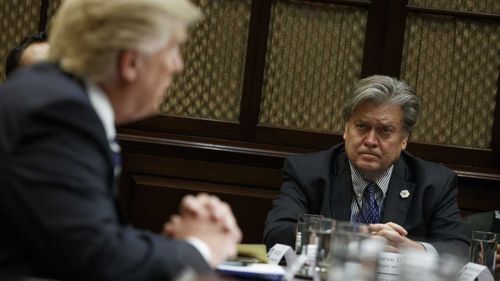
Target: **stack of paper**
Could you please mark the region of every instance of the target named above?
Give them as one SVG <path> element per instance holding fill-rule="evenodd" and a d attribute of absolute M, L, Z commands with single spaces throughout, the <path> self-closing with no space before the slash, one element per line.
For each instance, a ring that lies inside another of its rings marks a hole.
<path fill-rule="evenodd" d="M 260 279 L 278 281 L 282 279 L 286 271 L 281 266 L 268 264 L 257 263 L 245 265 L 239 265 L 235 262 L 231 263 L 223 264 L 217 267 L 217 271 L 221 273 L 236 277 L 251 279 Z"/>

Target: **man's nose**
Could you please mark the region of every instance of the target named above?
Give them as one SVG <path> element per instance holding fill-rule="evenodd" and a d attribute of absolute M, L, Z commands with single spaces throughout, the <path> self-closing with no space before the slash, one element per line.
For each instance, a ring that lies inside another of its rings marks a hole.
<path fill-rule="evenodd" d="M 374 147 L 378 146 L 378 140 L 377 135 L 374 129 L 373 129 L 369 131 L 366 136 L 365 141 L 364 141 L 366 146 L 370 147 Z"/>

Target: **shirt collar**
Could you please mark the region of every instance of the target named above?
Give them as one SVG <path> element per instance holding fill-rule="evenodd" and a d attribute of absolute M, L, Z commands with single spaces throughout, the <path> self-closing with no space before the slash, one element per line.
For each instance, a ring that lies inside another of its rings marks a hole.
<path fill-rule="evenodd" d="M 87 81 L 86 84 L 90 101 L 93 107 L 102 123 L 105 130 L 108 141 L 116 139 L 116 131 L 114 121 L 114 112 L 110 102 L 107 96 L 103 90 L 98 86 L 94 83 Z"/>
<path fill-rule="evenodd" d="M 361 172 L 354 166 L 350 160 L 349 161 L 350 168 L 351 172 L 351 177 L 354 191 L 357 196 L 362 196 L 364 190 L 369 183 L 373 181 L 367 180 L 363 177 Z M 391 177 L 394 165 L 392 165 L 387 169 L 378 177 L 374 181 L 379 187 L 383 193 L 384 198 L 388 188 L 389 182 Z"/>

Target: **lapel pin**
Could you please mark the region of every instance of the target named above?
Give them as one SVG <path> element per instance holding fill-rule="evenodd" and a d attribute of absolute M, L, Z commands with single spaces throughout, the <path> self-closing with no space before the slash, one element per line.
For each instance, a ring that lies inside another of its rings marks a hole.
<path fill-rule="evenodd" d="M 407 190 L 402 190 L 400 193 L 401 198 L 408 198 L 410 194 L 411 193 Z"/>

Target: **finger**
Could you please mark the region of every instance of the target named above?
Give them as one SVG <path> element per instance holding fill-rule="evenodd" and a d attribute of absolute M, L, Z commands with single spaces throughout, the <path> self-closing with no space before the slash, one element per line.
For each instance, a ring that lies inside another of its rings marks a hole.
<path fill-rule="evenodd" d="M 207 205 L 206 205 L 210 212 L 210 214 L 213 220 L 223 222 L 225 219 L 224 215 L 225 217 L 224 203 L 218 197 L 214 196 L 210 196 L 207 201 Z"/>
<path fill-rule="evenodd" d="M 212 212 L 212 217 L 216 222 L 220 223 L 222 227 L 226 230 L 230 231 L 238 228 L 237 225 L 236 220 L 229 205 L 221 200 L 215 196 L 212 196 L 209 203 L 209 207 Z"/>
<path fill-rule="evenodd" d="M 178 215 L 174 215 L 170 217 L 169 221 L 164 224 L 163 231 L 166 235 L 171 236 L 175 236 L 181 223 L 181 219 Z"/>
<path fill-rule="evenodd" d="M 379 231 L 380 231 L 386 227 L 385 224 L 369 224 L 369 230 L 371 233 L 375 233 Z"/>
<path fill-rule="evenodd" d="M 390 222 L 386 224 L 388 226 L 395 230 L 401 235 L 406 236 L 408 233 L 403 227 L 395 223 L 391 222 Z"/>
<path fill-rule="evenodd" d="M 230 205 L 224 202 L 222 202 L 222 208 L 224 215 L 224 220 L 226 224 L 227 230 L 233 236 L 236 241 L 236 242 L 240 242 L 242 238 L 242 233 L 239 227 L 231 209 Z"/>
<path fill-rule="evenodd" d="M 200 194 L 196 196 L 196 197 L 192 195 L 188 195 L 184 197 L 181 203 L 180 213 L 183 215 L 191 215 L 197 217 L 207 217 L 209 216 L 209 212 L 207 212 L 207 210 L 206 206 L 209 199 L 208 195 L 206 194 Z"/>
<path fill-rule="evenodd" d="M 399 233 L 400 235 L 405 236 L 407 235 L 407 231 L 401 226 L 397 224 L 392 222 L 387 222 L 389 223 L 381 224 L 371 224 L 369 225 L 369 229 L 371 233 L 376 233 L 385 229 L 388 230 L 393 230 Z"/>
<path fill-rule="evenodd" d="M 197 210 L 201 207 L 197 202 L 196 198 L 192 195 L 186 195 L 182 200 L 180 206 L 180 213 L 184 215 L 187 214 L 196 215 L 199 211 Z"/>
<path fill-rule="evenodd" d="M 392 243 L 396 245 L 398 245 L 403 242 L 404 242 L 404 236 L 402 236 L 397 232 L 393 230 L 385 229 L 384 229 L 374 234 L 383 237 L 390 241 Z"/>

